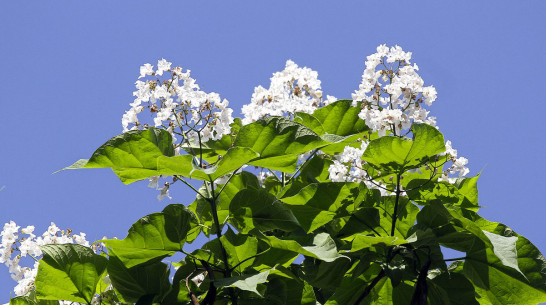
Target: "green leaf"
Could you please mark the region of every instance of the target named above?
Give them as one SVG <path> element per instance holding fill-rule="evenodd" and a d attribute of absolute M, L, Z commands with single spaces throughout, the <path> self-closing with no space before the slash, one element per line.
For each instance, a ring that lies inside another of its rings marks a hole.
<path fill-rule="evenodd" d="M 392 246 L 404 244 L 408 244 L 408 241 L 394 236 L 368 236 L 360 234 L 357 234 L 350 236 L 343 239 L 351 242 L 351 249 L 347 252 L 355 252 L 367 248 L 378 245 Z"/>
<path fill-rule="evenodd" d="M 94 295 L 96 286 L 107 265 L 107 259 L 99 255 L 94 254 L 91 248 L 75 244 L 57 244 L 41 246 L 43 257 L 39 264 L 37 277 L 35 281 L 37 298 L 41 299 L 56 300 L 64 300 L 83 303 L 90 303 Z"/>
<path fill-rule="evenodd" d="M 158 172 L 164 175 L 177 175 L 206 181 L 215 180 L 220 177 L 228 174 L 236 170 L 251 160 L 257 158 L 259 155 L 250 148 L 242 147 L 235 147 L 228 150 L 227 152 L 217 164 L 208 168 L 203 169 L 196 165 L 192 156 L 188 155 L 183 155 L 171 157 L 160 157 L 157 161 Z"/>
<path fill-rule="evenodd" d="M 391 172 L 402 172 L 408 169 L 416 168 L 423 164 L 433 157 L 445 150 L 444 137 L 436 128 L 426 124 L 412 124 L 413 137 L 412 141 L 392 136 L 385 136 L 371 141 L 364 152 L 362 159 L 380 169 L 385 169 Z"/>
<path fill-rule="evenodd" d="M 157 301 L 161 301 L 164 296 L 168 293 L 171 286 L 169 280 L 169 266 L 161 262 L 136 266 L 129 268 L 126 267 L 123 262 L 114 255 L 110 255 L 108 266 L 108 273 L 113 286 L 117 292 L 121 294 L 126 302 L 137 302 L 142 296 L 152 296 Z"/>
<path fill-rule="evenodd" d="M 320 122 L 323 128 L 325 133 L 343 136 L 352 135 L 369 129 L 365 123 L 365 121 L 359 118 L 358 115 L 362 108 L 360 107 L 361 103 L 357 103 L 355 107 L 352 106 L 353 100 L 340 100 L 320 108 L 313 112 L 312 116 Z"/>
<path fill-rule="evenodd" d="M 277 276 L 272 273 L 271 272 L 268 278 L 267 289 L 265 293 L 265 297 L 261 299 L 256 298 L 247 300 L 239 300 L 239 304 L 243 305 L 247 304 L 252 305 L 291 305 L 295 304 L 302 305 L 317 305 L 315 295 L 312 286 L 305 282 L 300 281 Z"/>
<path fill-rule="evenodd" d="M 258 242 L 257 238 L 245 234 L 235 233 L 229 228 L 225 234 L 218 239 L 215 239 L 207 243 L 204 248 L 211 250 L 218 255 L 221 254 L 221 246 L 223 246 L 228 256 L 228 265 L 236 271 L 242 273 L 245 269 L 253 264 L 258 248 Z"/>
<path fill-rule="evenodd" d="M 330 262 L 315 259 L 315 258 L 306 257 L 301 265 L 293 265 L 291 269 L 297 273 L 299 278 L 316 288 L 328 290 L 336 289 L 345 276 L 347 272 L 353 266 L 353 261 L 346 259 L 340 259 Z"/>
<path fill-rule="evenodd" d="M 307 237 L 300 238 L 294 237 L 291 239 L 283 239 L 273 236 L 256 235 L 258 238 L 266 242 L 271 248 L 289 251 L 307 256 L 316 258 L 327 262 L 331 262 L 339 258 L 348 258 L 338 253 L 336 244 L 332 238 L 326 233 L 319 233 L 311 238 Z"/>
<path fill-rule="evenodd" d="M 129 268 L 155 259 L 160 259 L 172 255 L 177 251 L 181 251 L 186 241 L 193 241 L 199 233 L 200 229 L 196 216 L 184 206 L 179 204 L 173 204 L 168 206 L 161 212 L 148 215 L 140 219 L 132 225 L 126 238 L 122 240 L 110 239 L 112 240 L 102 240 L 111 250 L 125 266 Z"/>
<path fill-rule="evenodd" d="M 36 296 L 36 291 L 34 290 L 30 290 L 26 295 L 20 296 L 14 298 L 10 298 L 9 305 L 58 305 L 59 301 L 55 300 L 51 300 L 37 299 Z"/>
<path fill-rule="evenodd" d="M 163 156 L 169 157 L 174 156 L 174 150 L 171 136 L 166 130 L 153 128 L 145 130 L 140 130 L 130 131 L 114 137 L 101 146 L 94 152 L 89 160 L 82 159 L 65 169 L 96 168 L 111 168 L 123 183 L 127 184 L 153 176 L 158 175 L 157 166 L 157 158 Z"/>
<path fill-rule="evenodd" d="M 408 237 L 410 228 L 414 226 L 419 210 L 419 208 L 405 197 L 401 196 L 399 198 L 397 214 L 397 220 L 395 224 L 395 232 L 394 236 L 404 239 Z M 390 234 L 392 226 L 392 222 L 396 198 L 396 196 L 387 196 L 381 197 L 381 201 L 375 205 L 379 209 L 380 217 L 380 226 Z"/>
<path fill-rule="evenodd" d="M 442 245 L 460 251 L 467 251 L 470 246 L 474 243 L 472 237 L 477 238 L 488 245 L 489 249 L 494 247 L 490 240 L 485 234 L 482 229 L 471 220 L 461 215 L 455 207 L 447 208 L 439 201 L 431 201 L 430 204 L 424 207 L 417 216 L 417 222 L 435 230 L 435 233 Z M 447 225 L 452 225 L 452 227 Z"/>
<path fill-rule="evenodd" d="M 294 162 L 300 154 L 330 144 L 310 129 L 298 123 L 282 117 L 268 117 L 256 122 L 243 126 L 239 132 L 235 142 L 235 147 L 248 147 L 260 154 L 260 158 L 248 163 L 252 165 L 288 172 L 292 172 L 296 169 Z"/>
<path fill-rule="evenodd" d="M 389 278 L 383 277 L 376 285 L 367 296 L 358 304 L 365 305 L 371 304 L 378 305 L 407 305 L 411 299 L 413 291 L 413 287 L 408 284 L 403 282 L 394 287 Z M 355 304 L 359 297 L 380 271 L 377 265 L 374 265 L 363 274 L 356 276 L 348 276 L 344 278 L 339 287 L 332 296 L 324 305 L 336 305 Z"/>
<path fill-rule="evenodd" d="M 438 274 L 430 273 L 428 280 L 427 278 L 428 290 L 428 298 L 431 305 L 480 305 L 476 299 L 476 293 L 472 284 L 464 275 L 454 272 L 448 273 L 444 273 Z"/>
<path fill-rule="evenodd" d="M 246 233 L 255 228 L 264 231 L 279 229 L 287 231 L 301 230 L 298 222 L 288 207 L 277 199 L 274 195 L 270 194 L 264 189 L 244 189 L 237 193 L 232 200 L 229 208 L 232 215 L 232 224 L 242 233 Z"/>
<path fill-rule="evenodd" d="M 346 237 L 358 233 L 372 234 L 373 233 L 377 235 L 383 234 L 388 235 L 391 233 L 381 227 L 380 220 L 379 210 L 376 208 L 360 208 L 355 211 L 349 218 L 342 228 L 338 233 L 337 236 L 342 237 Z"/>
<path fill-rule="evenodd" d="M 489 247 L 485 242 L 475 242 L 467 252 L 467 258 L 464 264 L 463 272 L 474 284 L 481 297 L 495 304 L 534 304 L 546 302 L 546 260 L 537 248 L 524 237 L 515 233 L 508 227 L 500 223 L 490 222 L 480 217 L 476 213 L 468 212 L 466 216 L 484 231 L 487 236 L 494 234 L 505 238 L 492 238 L 493 247 Z M 517 261 L 517 269 L 510 265 L 514 263 L 505 263 L 513 258 L 513 238 L 517 238 L 515 245 Z M 502 261 L 498 256 L 504 256 Z"/>
<path fill-rule="evenodd" d="M 455 186 L 459 189 L 459 193 L 463 194 L 472 206 L 478 206 L 478 194 L 477 181 L 480 175 L 475 176 L 477 177 L 460 178 L 455 182 Z M 469 209 L 472 207 L 463 205 L 465 208 Z"/>
<path fill-rule="evenodd" d="M 479 207 L 478 204 L 476 181 L 478 177 L 468 178 L 459 180 L 459 184 L 451 184 L 447 182 L 441 182 L 422 179 L 414 179 L 407 184 L 406 188 L 409 189 L 407 192 L 410 199 L 420 204 L 426 204 L 431 201 L 436 200 L 440 200 L 443 204 L 448 203 L 466 208 L 472 210 L 477 211 Z"/>
<path fill-rule="evenodd" d="M 546 302 L 546 292 L 531 283 L 524 277 L 513 269 L 505 266 L 490 249 L 482 243 L 476 245 L 467 256 L 464 266 L 464 274 L 477 286 L 484 290 L 489 300 L 495 304 L 537 304 L 542 302 Z M 544 269 L 537 272 L 542 273 L 541 277 L 544 278 Z M 544 268 L 544 262 L 542 262 L 542 268 Z M 531 260 L 527 260 L 528 265 Z M 536 264 L 532 269 L 536 269 Z"/>
<path fill-rule="evenodd" d="M 247 291 L 253 292 L 261 296 L 263 295 L 256 289 L 258 285 L 266 282 L 270 271 L 269 270 L 256 274 L 237 276 L 236 277 L 224 278 L 213 281 L 217 287 L 235 287 L 242 290 Z"/>
<path fill-rule="evenodd" d="M 324 152 L 332 155 L 343 151 L 346 146 L 367 135 L 369 130 L 364 120 L 357 117 L 361 110 L 361 103 L 357 103 L 355 107 L 352 106 L 353 100 L 340 100 L 318 109 L 311 115 L 300 113 L 297 114 L 298 118 L 302 124 L 308 127 L 320 135 L 326 140 L 337 143 L 330 144 L 320 149 Z M 341 136 L 336 139 L 323 137 L 326 135 L 334 135 Z"/>
<path fill-rule="evenodd" d="M 244 189 L 250 188 L 253 189 L 259 189 L 260 187 L 257 177 L 250 172 L 242 171 L 242 172 L 233 176 L 225 186 L 219 196 L 216 203 L 218 220 L 222 228 L 229 217 L 229 208 L 233 199 L 238 192 Z M 209 201 L 199 195 L 197 195 L 196 199 L 188 208 L 196 214 L 199 218 L 203 233 L 208 236 L 216 233 L 216 229 L 211 211 L 211 206 Z M 203 185 L 199 190 L 199 192 L 207 197 L 212 197 L 207 186 Z"/>
<path fill-rule="evenodd" d="M 292 211 L 300 224 L 308 234 L 321 226 L 333 220 L 339 214 L 344 212 L 348 215 L 347 206 L 351 205 L 348 209 L 353 210 L 358 201 L 360 190 L 365 188 L 361 184 L 353 183 L 327 182 L 328 183 L 311 184 L 304 188 L 295 196 L 281 198 L 285 202 Z"/>

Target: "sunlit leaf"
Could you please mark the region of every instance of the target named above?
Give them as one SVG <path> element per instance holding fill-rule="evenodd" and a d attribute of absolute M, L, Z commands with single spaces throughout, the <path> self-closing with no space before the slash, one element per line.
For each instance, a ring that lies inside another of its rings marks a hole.
<path fill-rule="evenodd" d="M 126 238 L 122 240 L 111 239 L 107 240 L 102 240 L 127 268 L 144 263 L 154 259 L 158 259 L 169 256 L 182 249 L 186 241 L 193 241 L 199 232 L 200 228 L 196 216 L 184 206 L 179 204 L 173 204 L 168 206 L 161 212 L 148 215 L 140 219 L 132 225 Z"/>
<path fill-rule="evenodd" d="M 371 141 L 364 152 L 362 159 L 380 169 L 385 169 L 391 172 L 401 172 L 405 169 L 410 169 L 418 167 L 426 162 L 431 158 L 445 150 L 444 137 L 436 128 L 426 124 L 413 124 L 412 128 L 413 134 L 413 141 L 392 136 L 385 136 Z"/>
<path fill-rule="evenodd" d="M 38 299 L 58 300 L 64 300 L 83 303 L 90 303 L 94 295 L 96 286 L 107 266 L 107 259 L 99 255 L 94 254 L 91 248 L 75 244 L 57 244 L 41 246 L 43 257 L 39 264 L 37 277 L 35 281 L 36 289 L 36 294 Z"/>

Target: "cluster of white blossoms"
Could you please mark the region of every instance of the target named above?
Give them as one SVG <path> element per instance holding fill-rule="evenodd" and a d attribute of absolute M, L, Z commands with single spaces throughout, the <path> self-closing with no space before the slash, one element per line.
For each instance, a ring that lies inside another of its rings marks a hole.
<path fill-rule="evenodd" d="M 158 61 L 156 71 L 151 64 L 146 64 L 140 67 L 140 76 L 135 85 L 137 90 L 132 93 L 135 97 L 130 109 L 122 116 L 122 123 L 124 132 L 141 128 L 147 128 L 150 124 L 142 123 L 137 116 L 146 109 L 152 114 L 154 127 L 163 127 L 171 133 L 175 147 L 179 153 L 181 145 L 194 143 L 200 141 L 217 140 L 230 133 L 230 124 L 233 123 L 232 109 L 228 107 L 229 103 L 226 99 L 221 99 L 218 93 L 208 93 L 201 91 L 195 80 L 190 77 L 190 70 L 184 70 L 180 67 L 171 67 L 172 63 L 163 59 Z M 182 141 L 178 144 L 176 135 L 182 136 Z"/>
<path fill-rule="evenodd" d="M 323 102 L 323 94 L 321 90 L 321 82 L 318 78 L 318 73 L 306 67 L 301 68 L 291 60 L 288 60 L 284 70 L 274 73 L 271 79 L 270 87 L 267 89 L 261 86 L 255 87 L 250 104 L 242 106 L 243 120 L 243 124 L 248 124 L 266 116 L 284 116 L 293 117 L 296 112 L 311 113 L 319 107 L 336 101 L 336 97 L 330 96 Z"/>
<path fill-rule="evenodd" d="M 38 262 L 42 255 L 41 246 L 51 244 L 77 244 L 90 247 L 89 243 L 86 239 L 86 233 L 73 234 L 69 228 L 65 231 L 60 229 L 52 222 L 46 231 L 39 237 L 34 234 L 35 226 L 29 226 L 22 228 L 12 221 L 5 223 L 2 231 L 0 235 L 2 237 L 0 245 L 0 262 L 6 265 L 9 269 L 11 276 L 17 283 L 14 289 L 15 296 L 21 296 L 26 294 L 34 288 L 34 283 L 37 272 Z M 33 267 L 21 266 L 23 257 L 29 257 L 33 259 Z M 94 251 L 97 251 L 97 245 L 93 245 Z"/>
<path fill-rule="evenodd" d="M 377 53 L 368 56 L 359 89 L 352 94 L 353 106 L 357 106 L 357 102 L 362 102 L 359 117 L 364 120 L 372 132 L 377 132 L 379 137 L 387 135 L 387 131 L 396 136 L 402 136 L 408 133 L 413 123 L 424 123 L 436 127 L 436 117 L 428 116 L 429 112 L 423 108 L 423 104 L 431 106 L 437 97 L 437 92 L 433 86 L 424 87 L 424 80 L 417 74 L 418 68 L 416 64 L 411 65 L 411 52 L 404 52 L 401 47 L 397 46 L 389 48 L 385 45 L 380 45 L 377 49 Z M 368 187 L 379 189 L 383 192 L 387 191 L 382 181 L 375 181 L 364 168 L 361 158 L 368 143 L 367 139 L 361 139 L 361 148 L 348 147 L 340 154 L 334 156 L 333 164 L 329 168 L 329 178 L 335 182 L 349 181 L 356 182 L 364 182 Z M 466 166 L 468 160 L 463 157 L 457 157 L 457 150 L 453 149 L 450 141 L 446 141 L 446 152 L 441 155 L 448 155 L 447 161 L 452 161 L 452 165 L 448 169 L 443 170 L 438 180 L 452 183 L 456 180 L 450 176 L 462 177 L 470 172 Z"/>
<path fill-rule="evenodd" d="M 362 101 L 362 110 L 359 115 L 374 132 L 378 131 L 381 137 L 389 131 L 394 135 L 400 135 L 402 131 L 410 128 L 412 123 L 425 123 L 436 127 L 436 117 L 428 117 L 429 111 L 423 108 L 423 103 L 429 106 L 436 100 L 437 94 L 433 86 L 424 87 L 424 82 L 417 72 L 420 68 L 415 64 L 411 65 L 411 52 L 404 52 L 401 47 L 397 46 L 389 48 L 385 45 L 380 45 L 375 53 L 367 57 L 366 66 L 362 76 L 362 81 L 358 88 L 352 95 L 355 107 L 357 102 Z"/>

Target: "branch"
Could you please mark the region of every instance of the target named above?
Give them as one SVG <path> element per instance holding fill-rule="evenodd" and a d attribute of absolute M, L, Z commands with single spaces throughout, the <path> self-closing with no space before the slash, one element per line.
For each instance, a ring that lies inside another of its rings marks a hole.
<path fill-rule="evenodd" d="M 353 304 L 355 305 L 359 305 L 362 300 L 366 297 L 377 284 L 386 274 L 387 273 L 383 270 L 382 270 L 365 289 L 361 295 L 359 297 Z"/>

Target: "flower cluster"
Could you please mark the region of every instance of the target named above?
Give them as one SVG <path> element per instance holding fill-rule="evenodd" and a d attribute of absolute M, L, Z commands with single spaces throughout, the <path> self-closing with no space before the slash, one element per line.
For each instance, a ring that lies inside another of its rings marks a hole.
<path fill-rule="evenodd" d="M 327 96 L 327 100 L 323 101 L 322 98 L 321 83 L 318 79 L 318 73 L 306 67 L 301 68 L 291 60 L 288 60 L 284 70 L 274 73 L 271 79 L 270 87 L 267 89 L 261 86 L 255 87 L 250 104 L 242 106 L 243 120 L 243 124 L 247 124 L 269 115 L 274 116 L 288 116 L 293 117 L 296 112 L 311 113 L 319 107 L 337 100 L 332 96 Z"/>
<path fill-rule="evenodd" d="M 140 76 L 135 85 L 137 90 L 132 94 L 136 97 L 130 105 L 131 107 L 122 117 L 123 132 L 141 128 L 147 128 L 150 124 L 142 123 L 137 116 L 146 108 L 153 115 L 153 125 L 157 127 L 163 127 L 173 135 L 173 140 L 178 153 L 182 145 L 194 143 L 199 141 L 204 142 L 211 140 L 219 140 L 222 136 L 230 133 L 230 125 L 233 121 L 231 108 L 228 108 L 229 103 L 226 99 L 222 100 L 217 93 L 208 93 L 201 91 L 195 80 L 190 77 L 190 70 L 184 70 L 180 67 L 171 67 L 172 63 L 163 59 L 158 61 L 156 71 L 151 64 L 145 64 L 140 69 Z M 176 134 L 182 137 L 181 143 L 177 143 Z"/>
<path fill-rule="evenodd" d="M 412 123 L 426 123 L 433 126 L 437 125 L 434 117 L 428 117 L 429 112 L 423 108 L 423 103 L 429 106 L 436 100 L 437 94 L 433 86 L 424 87 L 424 82 L 417 72 L 420 68 L 415 64 L 411 65 L 411 52 L 404 52 L 401 47 L 397 46 L 389 48 L 385 45 L 377 46 L 377 52 L 367 57 L 366 66 L 362 76 L 362 81 L 358 88 L 352 95 L 353 102 L 363 101 L 360 116 L 373 131 L 378 131 L 380 136 L 384 135 L 389 131 L 394 135 L 400 135 L 403 130 L 409 129 Z"/>
<path fill-rule="evenodd" d="M 362 102 L 359 117 L 364 120 L 372 132 L 377 132 L 379 137 L 384 136 L 389 132 L 395 136 L 403 136 L 403 132 L 409 129 L 413 123 L 424 123 L 436 127 L 436 117 L 428 116 L 429 112 L 423 108 L 423 104 L 431 106 L 437 97 L 437 92 L 433 86 L 424 87 L 424 82 L 417 72 L 419 67 L 415 64 L 411 65 L 411 52 L 404 52 L 401 47 L 397 46 L 389 48 L 385 45 L 380 45 L 377 49 L 377 53 L 368 56 L 359 89 L 352 94 L 353 106 L 357 106 L 357 102 Z M 339 182 L 343 181 L 364 182 L 371 188 L 378 188 L 385 192 L 381 181 L 373 181 L 368 173 L 364 168 L 361 158 L 367 144 L 367 139 L 362 139 L 361 148 L 346 147 L 343 153 L 335 156 L 333 163 L 329 168 L 329 179 Z M 443 171 L 438 180 L 453 182 L 455 181 L 447 175 L 463 177 L 470 171 L 465 167 L 468 162 L 467 158 L 461 157 L 457 158 L 457 151 L 451 147 L 451 142 L 447 141 L 446 146 L 447 150 L 443 155 L 448 155 L 448 161 L 454 162 L 448 169 Z"/>
<path fill-rule="evenodd" d="M 2 237 L 0 245 L 0 263 L 4 263 L 9 269 L 11 276 L 18 284 L 14 287 L 15 296 L 21 296 L 26 294 L 34 288 L 34 283 L 37 272 L 38 262 L 42 255 L 41 246 L 51 244 L 59 244 L 74 243 L 89 247 L 90 245 L 86 238 L 86 233 L 73 234 L 69 228 L 65 231 L 60 229 L 52 222 L 46 231 L 39 237 L 34 234 L 35 226 L 29 226 L 22 228 L 12 221 L 5 224 L 0 235 Z M 35 260 L 32 267 L 22 266 L 21 258 L 30 257 Z M 93 249 L 97 251 L 97 245 L 93 245 Z"/>

